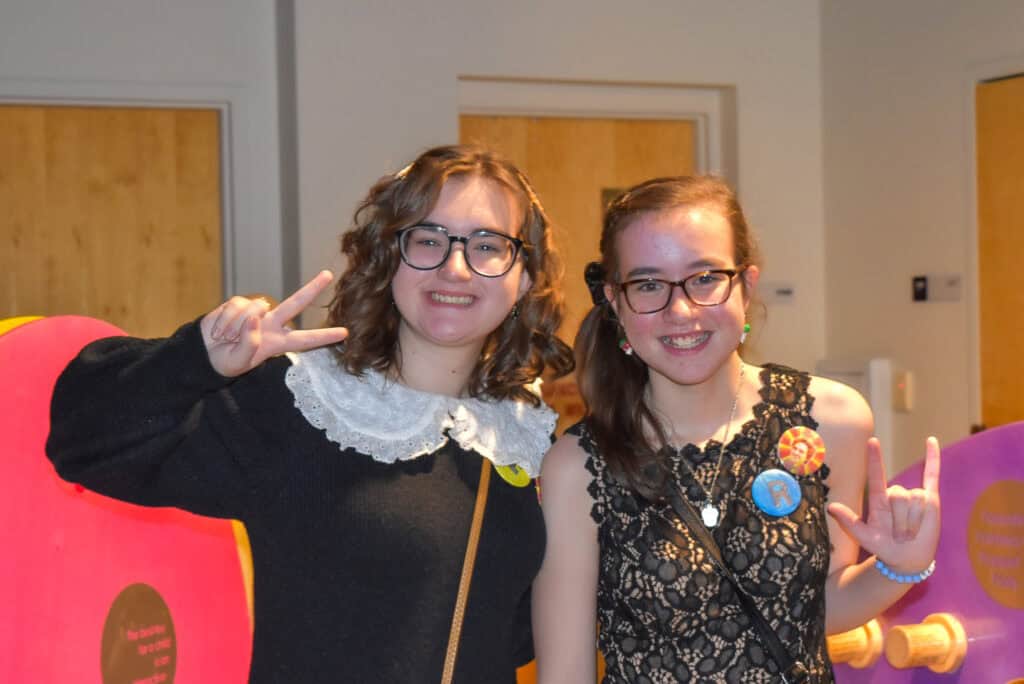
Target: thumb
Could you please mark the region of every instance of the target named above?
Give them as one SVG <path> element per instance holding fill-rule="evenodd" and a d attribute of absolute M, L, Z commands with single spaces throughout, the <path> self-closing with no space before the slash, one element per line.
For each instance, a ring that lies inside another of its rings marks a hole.
<path fill-rule="evenodd" d="M 842 529 L 862 547 L 869 552 L 873 553 L 871 531 L 864 522 L 854 511 L 844 504 L 833 502 L 828 505 L 827 511 Z"/>

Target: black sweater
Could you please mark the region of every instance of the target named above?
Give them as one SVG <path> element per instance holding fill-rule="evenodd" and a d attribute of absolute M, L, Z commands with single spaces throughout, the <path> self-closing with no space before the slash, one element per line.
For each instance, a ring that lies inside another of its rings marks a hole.
<path fill-rule="evenodd" d="M 66 368 L 55 388 L 47 452 L 62 477 L 109 496 L 144 505 L 179 507 L 199 514 L 243 520 L 250 538 L 254 565 L 255 624 L 250 682 L 438 682 L 440 678 L 481 467 L 481 456 L 450 441 L 432 454 L 388 465 L 329 441 L 301 415 L 283 379 L 291 361 L 281 356 L 234 380 L 221 377 L 209 364 L 197 325 L 189 324 L 167 339 L 108 338 L 92 343 Z M 455 674 L 456 683 L 514 683 L 516 667 L 533 657 L 529 625 L 529 587 L 543 557 L 544 525 L 533 487 L 516 488 L 492 476 Z"/>

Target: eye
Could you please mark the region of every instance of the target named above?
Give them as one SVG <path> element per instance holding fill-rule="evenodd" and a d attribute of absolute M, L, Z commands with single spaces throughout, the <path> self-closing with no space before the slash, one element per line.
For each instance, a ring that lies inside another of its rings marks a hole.
<path fill-rule="evenodd" d="M 503 254 L 509 250 L 511 242 L 502 236 L 486 233 L 479 233 L 472 236 L 470 243 L 471 248 L 476 252 L 485 253 L 496 253 Z"/>
<path fill-rule="evenodd" d="M 441 230 L 428 227 L 417 227 L 408 232 L 405 237 L 406 244 L 417 248 L 432 249 L 445 246 L 447 236 Z"/>
<path fill-rule="evenodd" d="M 724 281 L 726 278 L 725 274 L 710 272 L 703 272 L 692 277 L 691 281 L 695 286 L 702 287 L 707 287 L 716 285 Z"/>
<path fill-rule="evenodd" d="M 641 293 L 656 293 L 662 291 L 664 288 L 664 283 L 656 280 L 648 280 L 635 284 L 634 289 Z"/>

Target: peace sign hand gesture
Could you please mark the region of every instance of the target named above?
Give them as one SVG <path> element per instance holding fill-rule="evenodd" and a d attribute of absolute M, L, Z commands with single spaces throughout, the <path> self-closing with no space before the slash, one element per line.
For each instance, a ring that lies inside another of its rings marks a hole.
<path fill-rule="evenodd" d="M 866 518 L 859 517 L 846 505 L 839 503 L 829 503 L 828 511 L 842 528 L 863 548 L 897 572 L 913 574 L 924 570 L 934 558 L 939 539 L 940 525 L 939 479 L 940 471 L 940 451 L 938 441 L 930 436 L 926 443 L 926 453 L 922 487 L 908 490 L 899 485 L 887 486 L 879 441 L 873 437 L 868 442 L 867 466 L 868 496 Z"/>
<path fill-rule="evenodd" d="M 274 308 L 264 298 L 250 299 L 238 296 L 231 298 L 206 315 L 199 324 L 212 368 L 225 377 L 237 377 L 256 367 L 268 358 L 288 352 L 297 352 L 340 342 L 349 334 L 345 327 L 338 327 L 308 330 L 295 330 L 285 325 L 310 305 L 313 301 L 333 280 L 333 274 L 326 269 Z"/>

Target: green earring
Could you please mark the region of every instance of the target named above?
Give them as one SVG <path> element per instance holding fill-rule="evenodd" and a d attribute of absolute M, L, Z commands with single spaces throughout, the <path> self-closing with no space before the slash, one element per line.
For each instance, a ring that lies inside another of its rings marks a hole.
<path fill-rule="evenodd" d="M 740 344 L 744 344 L 751 329 L 750 323 L 744 323 L 743 330 L 739 340 Z"/>

